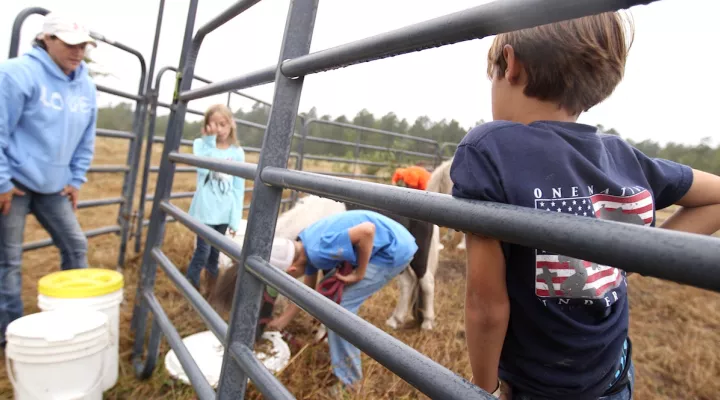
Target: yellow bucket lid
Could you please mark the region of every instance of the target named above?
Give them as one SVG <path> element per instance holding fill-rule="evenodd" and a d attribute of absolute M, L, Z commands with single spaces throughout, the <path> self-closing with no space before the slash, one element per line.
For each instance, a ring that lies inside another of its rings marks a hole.
<path fill-rule="evenodd" d="M 59 298 L 85 298 L 105 295 L 116 291 L 122 288 L 124 284 L 123 275 L 116 271 L 98 268 L 85 268 L 60 271 L 49 274 L 41 278 L 38 283 L 38 290 L 40 294 L 47 296 Z"/>

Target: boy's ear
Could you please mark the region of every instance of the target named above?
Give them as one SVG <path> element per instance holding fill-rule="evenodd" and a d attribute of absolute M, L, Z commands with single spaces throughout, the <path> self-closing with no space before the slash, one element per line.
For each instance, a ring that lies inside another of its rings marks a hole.
<path fill-rule="evenodd" d="M 514 50 L 512 46 L 508 44 L 503 46 L 503 57 L 506 62 L 506 67 L 505 71 L 499 71 L 509 83 L 513 84 L 517 84 L 519 82 L 522 69 L 521 65 L 516 57 Z"/>

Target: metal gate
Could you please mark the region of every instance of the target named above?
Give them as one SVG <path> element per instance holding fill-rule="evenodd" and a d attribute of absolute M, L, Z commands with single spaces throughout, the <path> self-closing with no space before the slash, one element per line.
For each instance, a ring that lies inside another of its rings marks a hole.
<path fill-rule="evenodd" d="M 191 0 L 180 62 L 182 75 L 178 77 L 150 222 L 135 310 L 136 321 L 134 359 L 139 376 L 148 376 L 156 363 L 161 332 L 165 335 L 202 400 L 217 396 L 194 362 L 153 292 L 158 264 L 178 287 L 226 348 L 217 395 L 220 399 L 243 399 L 248 377 L 267 398 L 294 398 L 252 354 L 262 290 L 266 284 L 273 287 L 310 314 L 431 398 L 454 399 L 491 398 L 487 393 L 267 263 L 283 189 L 292 189 L 343 201 L 349 201 L 460 230 L 475 232 L 509 242 L 543 249 L 697 287 L 720 291 L 718 239 L 567 215 L 552 215 L 526 208 L 453 198 L 447 195 L 424 192 L 308 172 L 286 169 L 304 76 L 339 67 L 529 27 L 653 2 L 649 0 L 554 0 L 498 1 L 308 55 L 319 0 L 291 0 L 278 64 L 231 79 L 191 90 L 196 58 L 205 36 L 259 1 L 241 0 L 204 26 L 192 37 L 198 0 Z M 275 94 L 258 164 L 226 162 L 178 153 L 188 101 L 233 90 L 238 90 L 275 81 Z M 254 186 L 244 245 L 240 251 L 231 241 L 188 215 L 169 201 L 177 162 L 206 168 L 261 182 Z M 175 218 L 245 267 L 239 270 L 230 321 L 227 325 L 160 250 L 167 216 Z M 148 312 L 154 316 L 147 352 L 149 358 L 143 360 Z"/>

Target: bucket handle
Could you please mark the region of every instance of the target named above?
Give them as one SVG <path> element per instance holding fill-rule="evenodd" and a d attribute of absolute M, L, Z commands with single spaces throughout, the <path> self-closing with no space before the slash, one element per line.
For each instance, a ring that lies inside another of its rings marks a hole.
<path fill-rule="evenodd" d="M 101 358 L 101 364 L 98 375 L 94 383 L 86 393 L 78 394 L 72 394 L 67 397 L 59 397 L 50 393 L 52 400 L 85 400 L 85 396 L 89 393 L 91 393 L 101 386 L 104 378 L 105 359 L 104 354 Z M 20 387 L 27 392 L 31 394 L 36 398 L 42 398 L 42 396 L 38 396 L 33 393 L 33 391 L 23 385 L 19 385 L 14 376 L 10 358 L 6 356 L 5 359 L 6 367 L 8 378 L 13 387 Z M 103 348 L 100 352 L 104 352 L 110 346 L 110 342 L 108 340 L 108 345 Z"/>

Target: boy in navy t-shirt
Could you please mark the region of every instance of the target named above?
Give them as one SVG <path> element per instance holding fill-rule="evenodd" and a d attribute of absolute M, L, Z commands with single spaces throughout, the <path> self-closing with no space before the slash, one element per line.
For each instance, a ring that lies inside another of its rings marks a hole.
<path fill-rule="evenodd" d="M 622 79 L 628 48 L 622 20 L 618 12 L 604 14 L 498 35 L 488 53 L 488 74 L 492 81 L 493 122 L 473 128 L 459 144 L 451 169 L 454 197 L 511 204 L 554 213 L 562 213 L 654 227 L 656 211 L 675 204 L 684 207 L 663 224 L 664 228 L 711 235 L 720 228 L 720 178 L 671 161 L 649 158 L 617 136 L 601 134 L 596 128 L 576 122 L 579 115 L 607 98 Z M 469 233 L 467 239 L 466 336 L 474 383 L 490 393 L 515 400 L 538 399 L 630 399 L 634 380 L 628 326 L 629 316 L 626 273 L 622 270 Z"/>

